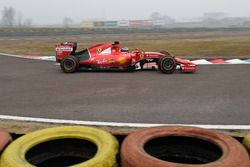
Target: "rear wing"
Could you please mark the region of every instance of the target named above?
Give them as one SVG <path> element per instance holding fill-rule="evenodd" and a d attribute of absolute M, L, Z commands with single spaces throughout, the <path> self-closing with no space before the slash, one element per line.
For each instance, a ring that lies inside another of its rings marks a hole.
<path fill-rule="evenodd" d="M 63 58 L 68 56 L 70 55 L 74 55 L 77 48 L 77 43 L 75 42 L 63 42 L 65 43 L 61 43 L 57 45 L 56 46 L 56 58 L 59 63 Z"/>

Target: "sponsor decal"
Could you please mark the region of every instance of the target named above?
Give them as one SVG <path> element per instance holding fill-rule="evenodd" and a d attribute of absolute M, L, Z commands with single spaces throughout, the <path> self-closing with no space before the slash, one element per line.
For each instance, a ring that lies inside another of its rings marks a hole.
<path fill-rule="evenodd" d="M 102 60 L 97 60 L 97 64 L 102 64 Z"/>
<path fill-rule="evenodd" d="M 97 64 L 103 64 L 108 62 L 107 59 L 99 59 L 98 61 L 97 59 Z"/>
<path fill-rule="evenodd" d="M 147 62 L 153 62 L 155 60 L 153 59 L 146 59 Z"/>
<path fill-rule="evenodd" d="M 115 62 L 115 59 L 113 58 L 111 58 L 107 61 L 112 64 Z"/>
<path fill-rule="evenodd" d="M 120 57 L 118 60 L 119 63 L 121 64 L 125 64 L 127 60 L 125 57 Z"/>
<path fill-rule="evenodd" d="M 150 54 L 149 57 L 154 58 L 158 58 L 158 55 L 156 55 Z"/>
<path fill-rule="evenodd" d="M 56 48 L 56 51 L 73 51 L 73 48 L 71 47 L 59 47 L 61 48 Z"/>
<path fill-rule="evenodd" d="M 103 59 L 103 63 L 107 63 L 108 62 L 107 59 Z"/>

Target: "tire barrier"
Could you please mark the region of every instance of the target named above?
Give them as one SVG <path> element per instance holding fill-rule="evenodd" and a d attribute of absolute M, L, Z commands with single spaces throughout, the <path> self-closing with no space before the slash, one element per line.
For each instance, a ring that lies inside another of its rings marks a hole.
<path fill-rule="evenodd" d="M 12 139 L 9 133 L 5 130 L 1 128 L 0 129 L 0 155 L 2 152 L 6 147 L 12 140 Z"/>
<path fill-rule="evenodd" d="M 249 153 L 250 153 L 250 134 L 248 135 L 245 137 L 244 136 L 243 142 L 244 147 L 245 146 Z"/>
<path fill-rule="evenodd" d="M 33 132 L 25 135 L 17 139 L 8 146 L 3 153 L 0 163 L 0 167 L 20 167 L 43 166 L 57 166 L 92 167 L 118 167 L 117 160 L 116 160 L 119 148 L 118 143 L 114 136 L 113 136 L 107 132 L 95 128 L 79 126 L 64 126 L 60 127 L 50 128 Z"/>
<path fill-rule="evenodd" d="M 192 166 L 201 167 L 249 167 L 250 165 L 249 155 L 243 146 L 236 140 L 229 136 L 212 131 L 199 128 L 189 127 L 171 126 L 169 127 L 157 127 L 140 130 L 129 135 L 124 141 L 122 145 L 121 154 L 122 167 L 140 167 L 144 166 L 151 167 L 155 166 L 160 167 L 194 167 Z"/>

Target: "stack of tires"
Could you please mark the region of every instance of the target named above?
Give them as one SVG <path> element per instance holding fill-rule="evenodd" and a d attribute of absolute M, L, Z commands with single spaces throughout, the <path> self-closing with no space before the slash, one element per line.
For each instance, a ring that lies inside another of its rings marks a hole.
<path fill-rule="evenodd" d="M 243 141 L 243 145 L 245 146 L 249 153 L 250 155 L 250 134 L 246 136 Z"/>
<path fill-rule="evenodd" d="M 9 133 L 5 130 L 1 128 L 0 129 L 0 155 L 3 151 L 8 145 L 12 140 L 12 138 Z"/>
<path fill-rule="evenodd" d="M 30 167 L 34 166 L 43 167 L 63 167 L 67 166 L 78 167 L 168 167 L 250 167 L 250 161 L 247 149 L 250 153 L 250 135 L 245 137 L 243 141 L 244 146 L 234 138 L 218 132 L 194 127 L 174 126 L 158 127 L 143 129 L 132 133 L 125 138 L 122 144 L 120 154 L 121 164 L 117 159 L 119 151 L 119 145 L 117 140 L 114 136 L 107 132 L 96 128 L 80 126 L 62 126 L 40 130 L 26 134 L 13 141 L 9 133 L 0 128 L 0 149 L 1 153 L 0 163 L 0 167 Z"/>
<path fill-rule="evenodd" d="M 0 167 L 30 167 L 34 166 L 45 167 L 61 167 L 65 166 L 84 167 L 118 167 L 117 156 L 119 147 L 116 138 L 109 133 L 99 129 L 89 127 L 73 126 L 64 126 L 62 127 L 50 128 L 33 132 L 25 135 L 17 139 L 13 142 L 6 148 L 2 154 L 0 161 Z"/>
<path fill-rule="evenodd" d="M 217 132 L 198 128 L 174 126 L 172 127 L 160 127 L 145 129 L 139 131 L 131 134 L 126 138 L 122 145 L 121 153 L 122 167 L 195 167 L 249 167 L 250 163 L 249 156 L 245 148 L 238 141 L 231 137 Z"/>

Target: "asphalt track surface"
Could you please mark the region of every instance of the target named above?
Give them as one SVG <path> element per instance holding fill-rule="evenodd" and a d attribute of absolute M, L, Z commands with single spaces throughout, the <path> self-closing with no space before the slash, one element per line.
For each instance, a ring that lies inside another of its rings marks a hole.
<path fill-rule="evenodd" d="M 177 73 L 170 75 L 163 74 L 157 71 L 117 72 L 80 72 L 73 74 L 64 74 L 54 62 L 8 57 L 0 55 L 0 115 L 8 115 L 47 118 L 94 121 L 137 123 L 184 124 L 199 124 L 250 125 L 250 65 L 203 65 L 199 66 L 198 72 L 194 74 Z"/>

